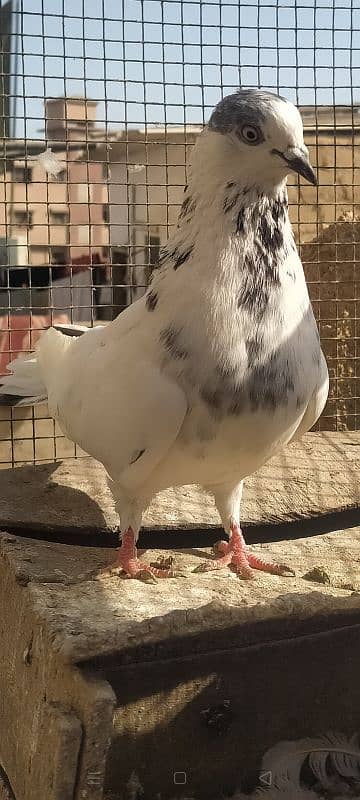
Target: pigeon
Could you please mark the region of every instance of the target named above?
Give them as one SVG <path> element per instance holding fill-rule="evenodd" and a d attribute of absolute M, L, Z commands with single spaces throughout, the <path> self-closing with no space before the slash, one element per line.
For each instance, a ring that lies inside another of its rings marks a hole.
<path fill-rule="evenodd" d="M 106 326 L 71 331 L 51 328 L 42 335 L 35 354 L 15 360 L 1 386 L 3 401 L 21 405 L 47 400 L 49 409 L 66 436 L 104 465 L 120 519 L 120 548 L 108 572 L 138 578 L 171 577 L 175 572 L 169 564 L 152 565 L 139 558 L 136 545 L 144 512 L 155 494 L 169 487 L 196 483 L 213 495 L 227 538 L 218 544 L 215 557 L 201 563 L 198 572 L 227 568 L 245 580 L 255 576 L 255 569 L 278 575 L 295 574 L 284 564 L 267 563 L 249 551 L 241 531 L 240 508 L 244 479 L 270 459 L 280 448 L 308 431 L 320 416 L 328 395 L 328 372 L 288 214 L 286 177 L 295 172 L 313 185 L 317 182 L 304 141 L 301 114 L 289 100 L 258 89 L 241 89 L 219 101 L 193 149 L 190 171 L 176 230 L 163 247 L 146 293 Z"/>

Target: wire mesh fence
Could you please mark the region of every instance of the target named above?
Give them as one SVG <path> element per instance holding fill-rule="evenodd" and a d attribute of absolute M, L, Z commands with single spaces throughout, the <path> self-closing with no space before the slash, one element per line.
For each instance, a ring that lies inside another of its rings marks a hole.
<path fill-rule="evenodd" d="M 302 257 L 331 377 L 330 399 L 318 427 L 332 430 L 357 429 L 360 423 L 359 322 L 360 285 L 357 272 L 360 254 L 360 0 L 152 0 L 12 0 L 1 4 L 0 21 L 0 333 L 0 375 L 19 352 L 31 350 L 42 330 L 58 320 L 94 325 L 111 320 L 144 292 L 161 247 L 178 218 L 193 143 L 220 97 L 242 87 L 259 86 L 282 94 L 301 107 L 305 128 L 305 139 L 318 172 L 319 186 L 315 188 L 289 180 L 290 213 Z M 32 409 L 0 410 L 0 466 L 63 458 L 76 452 L 47 414 L 46 405 Z"/>

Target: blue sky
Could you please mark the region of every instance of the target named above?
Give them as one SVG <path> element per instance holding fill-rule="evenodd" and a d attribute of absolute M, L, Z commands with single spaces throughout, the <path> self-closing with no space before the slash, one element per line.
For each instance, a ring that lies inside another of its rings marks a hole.
<path fill-rule="evenodd" d="M 360 0 L 173 0 L 21 0 L 21 53 L 17 60 L 19 69 L 16 134 L 37 137 L 43 125 L 43 100 L 44 96 L 85 95 L 99 101 L 98 121 L 113 128 L 159 123 L 198 123 L 207 119 L 211 108 L 223 95 L 241 86 L 260 86 L 278 91 L 298 103 L 360 103 Z"/>

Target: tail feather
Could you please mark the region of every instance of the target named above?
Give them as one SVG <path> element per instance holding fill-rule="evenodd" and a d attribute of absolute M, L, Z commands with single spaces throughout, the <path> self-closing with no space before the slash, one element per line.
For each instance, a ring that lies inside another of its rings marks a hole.
<path fill-rule="evenodd" d="M 30 397 L 25 398 L 20 395 L 9 393 L 3 393 L 2 385 L 0 385 L 0 407 L 6 406 L 7 407 L 27 407 L 39 404 L 47 401 L 47 394 L 43 395 Z"/>
<path fill-rule="evenodd" d="M 47 392 L 41 378 L 36 357 L 32 353 L 31 356 L 20 357 L 7 366 L 10 369 L 12 374 L 0 377 L 0 404 L 11 406 L 31 406 L 47 400 Z"/>
<path fill-rule="evenodd" d="M 20 361 L 21 365 L 21 372 L 24 376 L 33 374 L 34 364 L 36 361 L 36 357 L 34 353 L 19 356 L 11 362 L 7 363 L 7 369 L 15 374 L 18 368 Z"/>
<path fill-rule="evenodd" d="M 7 365 L 7 368 L 11 374 L 0 376 L 0 405 L 13 407 L 30 406 L 47 401 L 47 390 L 42 379 L 37 356 L 37 353 L 30 353 L 18 357 Z"/>
<path fill-rule="evenodd" d="M 89 327 L 84 325 L 72 324 L 59 324 L 53 325 L 54 329 L 68 336 L 78 337 L 89 331 Z"/>
<path fill-rule="evenodd" d="M 0 405 L 19 406 L 29 406 L 46 401 L 57 380 L 58 370 L 62 357 L 73 341 L 70 337 L 80 336 L 89 330 L 88 326 L 72 325 L 57 325 L 47 330 L 41 337 L 35 352 L 20 357 L 11 362 L 7 367 L 12 373 L 0 378 Z"/>

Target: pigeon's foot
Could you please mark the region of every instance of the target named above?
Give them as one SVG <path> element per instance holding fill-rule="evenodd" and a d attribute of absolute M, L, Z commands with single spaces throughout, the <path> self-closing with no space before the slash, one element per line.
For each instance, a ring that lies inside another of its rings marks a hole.
<path fill-rule="evenodd" d="M 254 575 L 253 569 L 259 570 L 276 575 L 294 575 L 294 572 L 284 564 L 270 563 L 248 552 L 246 544 L 240 527 L 235 524 L 231 524 L 231 537 L 229 542 L 223 541 L 217 542 L 214 548 L 216 558 L 205 562 L 199 565 L 194 572 L 206 572 L 221 569 L 228 566 L 231 570 L 244 579 L 252 579 Z"/>
<path fill-rule="evenodd" d="M 156 578 L 163 578 L 176 577 L 176 573 L 169 559 L 163 560 L 149 564 L 142 561 L 138 558 L 134 531 L 130 528 L 122 535 L 122 542 L 117 554 L 115 562 L 99 571 L 101 576 L 108 576 L 122 574 L 129 578 L 136 578 L 148 582 L 156 582 Z"/>

